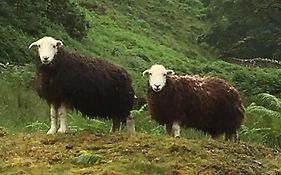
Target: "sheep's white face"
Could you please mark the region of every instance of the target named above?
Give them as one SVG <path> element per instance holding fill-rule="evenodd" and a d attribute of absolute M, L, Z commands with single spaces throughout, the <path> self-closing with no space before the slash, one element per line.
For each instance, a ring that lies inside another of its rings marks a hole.
<path fill-rule="evenodd" d="M 56 54 L 59 47 L 63 45 L 63 43 L 59 40 L 57 40 L 51 37 L 43 37 L 43 38 L 31 44 L 29 47 L 30 48 L 34 46 L 37 46 L 38 51 L 40 59 L 43 64 L 47 64 L 51 63 L 51 62 Z"/>
<path fill-rule="evenodd" d="M 153 91 L 157 92 L 161 91 L 164 86 L 165 86 L 166 82 L 166 80 L 167 76 L 175 74 L 173 70 L 166 70 L 164 66 L 160 65 L 154 65 L 149 69 L 144 71 L 143 74 L 144 75 L 148 75 L 149 77 L 149 84 L 153 90 Z"/>

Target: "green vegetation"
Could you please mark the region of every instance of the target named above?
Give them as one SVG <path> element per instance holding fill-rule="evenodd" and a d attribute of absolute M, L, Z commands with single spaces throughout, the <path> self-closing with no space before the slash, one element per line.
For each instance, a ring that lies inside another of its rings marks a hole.
<path fill-rule="evenodd" d="M 247 117 L 244 123 L 245 124 L 242 129 L 242 134 L 245 140 L 251 140 L 259 143 L 263 143 L 272 146 L 277 146 L 281 147 L 281 127 L 280 129 L 281 123 L 281 99 L 275 97 L 269 94 L 264 93 L 256 96 L 255 101 L 247 107 L 246 113 Z"/>
<path fill-rule="evenodd" d="M 42 35 L 50 35 L 56 37 L 62 37 L 62 33 L 67 33 L 68 35 L 77 39 L 81 39 L 86 36 L 87 28 L 87 24 L 84 13 L 80 12 L 76 2 L 73 2 L 61 0 L 50 0 L 38 1 L 24 0 L 20 1 L 16 0 L 5 0 L 0 2 L 0 33 L 1 31 L 0 42 L 1 50 L 0 57 L 0 61 L 6 62 L 7 61 L 12 63 L 21 64 L 32 61 L 33 52 L 29 51 L 27 48 L 29 43 L 31 43 L 35 38 L 42 37 Z"/>
<path fill-rule="evenodd" d="M 279 60 L 281 59 L 280 39 L 281 33 L 280 26 L 281 22 L 280 18 L 281 12 L 281 2 L 273 0 L 253 0 L 249 1 L 245 0 L 215 0 L 211 1 L 205 0 L 201 0 L 205 3 L 207 10 L 207 16 L 210 20 L 212 24 L 209 31 L 206 34 L 201 36 L 200 40 L 206 42 L 219 50 L 223 57 L 227 57 L 231 56 L 241 58 L 251 58 L 258 57 L 273 58 Z"/>

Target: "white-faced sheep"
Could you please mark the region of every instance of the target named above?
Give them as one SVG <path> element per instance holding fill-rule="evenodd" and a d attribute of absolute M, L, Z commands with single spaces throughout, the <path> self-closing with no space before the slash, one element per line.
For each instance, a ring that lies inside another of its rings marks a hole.
<path fill-rule="evenodd" d="M 134 132 L 134 128 L 132 119 L 130 116 L 130 111 L 133 105 L 134 93 L 131 83 L 131 78 L 125 69 L 119 66 L 113 64 L 103 59 L 91 58 L 67 50 L 62 47 L 63 43 L 62 42 L 51 37 L 45 37 L 33 43 L 29 47 L 37 46 L 36 67 L 36 75 L 35 82 L 38 95 L 42 98 L 46 100 L 51 107 L 51 127 L 47 133 L 48 134 L 53 134 L 57 132 L 65 133 L 67 130 L 67 124 L 66 120 L 67 110 L 74 108 L 80 111 L 84 115 L 91 117 L 97 116 L 104 118 L 108 118 L 113 120 L 112 131 L 117 131 L 120 127 L 120 122 L 124 122 L 127 120 L 128 133 Z M 59 115 L 60 121 L 60 127 L 57 131 L 57 121 Z"/>
<path fill-rule="evenodd" d="M 227 82 L 222 79 L 214 77 L 184 76 L 173 76 L 173 70 L 166 70 L 164 66 L 160 65 L 154 65 L 149 69 L 144 71 L 142 75 L 148 75 L 149 77 L 147 95 L 148 108 L 153 119 L 157 121 L 159 124 L 166 125 L 166 133 L 178 137 L 180 136 L 180 125 L 197 129 L 210 134 L 214 138 L 215 138 L 224 133 L 226 140 L 238 139 L 237 131 L 240 127 L 242 121 L 244 117 L 244 108 L 237 90 Z"/>

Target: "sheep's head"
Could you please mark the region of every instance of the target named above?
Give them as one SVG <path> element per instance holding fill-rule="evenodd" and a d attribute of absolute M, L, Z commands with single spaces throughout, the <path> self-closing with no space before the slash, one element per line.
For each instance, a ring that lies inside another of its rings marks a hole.
<path fill-rule="evenodd" d="M 149 69 L 144 71 L 143 74 L 144 75 L 148 75 L 149 77 L 149 84 L 153 90 L 153 91 L 157 92 L 161 91 L 164 86 L 165 86 L 166 82 L 166 80 L 167 76 L 175 74 L 173 70 L 166 70 L 164 66 L 160 65 L 154 65 Z"/>
<path fill-rule="evenodd" d="M 43 64 L 49 64 L 54 58 L 57 52 L 59 47 L 63 45 L 63 43 L 59 40 L 57 40 L 51 37 L 44 37 L 34 42 L 28 47 L 30 48 L 34 46 L 37 46 L 38 52 L 40 59 Z"/>

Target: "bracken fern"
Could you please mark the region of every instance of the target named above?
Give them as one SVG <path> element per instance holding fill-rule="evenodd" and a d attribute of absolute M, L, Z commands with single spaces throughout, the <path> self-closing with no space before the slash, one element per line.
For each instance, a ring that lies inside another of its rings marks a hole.
<path fill-rule="evenodd" d="M 266 93 L 261 93 L 256 96 L 255 101 L 246 108 L 246 119 L 244 124 L 241 130 L 241 134 L 243 139 L 262 143 L 270 146 L 277 147 L 281 147 L 281 120 L 281 99 L 278 98 L 270 94 Z"/>

